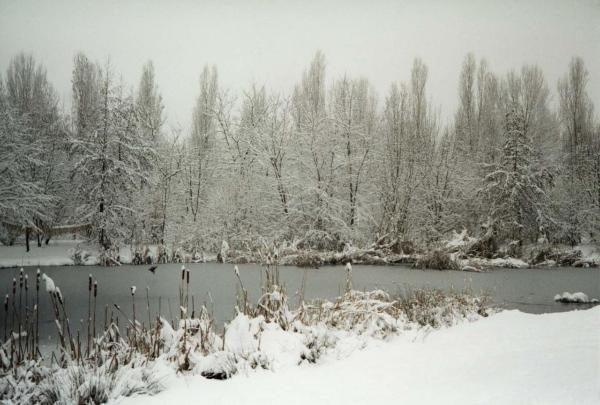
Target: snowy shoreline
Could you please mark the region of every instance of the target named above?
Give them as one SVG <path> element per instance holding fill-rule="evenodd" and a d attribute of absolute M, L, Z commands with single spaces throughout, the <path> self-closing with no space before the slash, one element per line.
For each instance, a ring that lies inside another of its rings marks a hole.
<path fill-rule="evenodd" d="M 77 248 L 84 256 L 77 265 L 98 265 L 98 248 L 79 240 L 57 240 L 41 247 L 33 246 L 28 254 L 23 246 L 0 246 L 0 268 L 59 266 L 70 266 L 75 265 L 72 256 Z M 409 265 L 421 268 L 427 268 L 418 265 L 420 260 L 428 254 L 383 254 L 379 251 L 371 249 L 356 249 L 346 252 L 332 252 L 298 251 L 285 254 L 280 257 L 279 264 L 283 266 L 316 267 L 344 264 L 349 261 L 355 264 L 390 266 L 401 265 Z M 449 255 L 454 267 L 446 270 L 473 271 L 477 272 L 491 270 L 495 268 L 508 268 L 519 269 L 524 268 L 579 267 L 597 267 L 600 263 L 600 253 L 597 249 L 584 247 L 582 257 L 569 266 L 549 260 L 534 264 L 521 259 L 511 257 L 490 259 L 475 257 L 461 258 L 455 253 Z M 231 264 L 260 263 L 260 259 L 246 252 L 232 252 L 224 261 Z M 181 263 L 217 262 L 217 255 L 203 255 L 195 258 L 188 254 Z M 119 252 L 120 263 L 124 265 L 131 265 L 133 256 L 130 247 L 122 247 Z M 148 250 L 151 262 L 156 263 L 156 246 L 150 246 Z"/>
<path fill-rule="evenodd" d="M 49 366 L 19 358 L 16 342 L 22 341 L 16 333 L 0 349 L 0 357 L 4 373 L 0 379 L 0 390 L 10 403 L 45 401 L 129 403 L 184 403 L 198 397 L 211 404 L 272 403 L 277 399 L 293 397 L 290 403 L 372 403 L 373 399 L 395 404 L 399 397 L 411 403 L 574 403 L 594 403 L 598 397 L 597 384 L 600 369 L 597 360 L 600 349 L 600 307 L 571 312 L 533 315 L 514 310 L 502 311 L 489 306 L 487 297 L 474 295 L 468 291 L 447 293 L 429 289 L 415 290 L 406 296 L 391 296 L 382 290 L 360 291 L 352 290 L 352 265 L 346 265 L 346 292 L 334 300 L 301 301 L 296 309 L 289 307 L 286 288 L 279 286 L 279 271 L 277 265 L 267 264 L 261 283 L 264 293 L 255 304 L 250 302 L 236 265 L 233 272 L 238 278 L 237 313 L 222 332 L 214 328 L 214 321 L 205 306 L 188 311 L 190 270 L 182 265 L 180 291 L 180 317 L 169 321 L 159 314 L 152 325 L 150 312 L 146 328 L 142 316 L 136 320 L 134 295 L 137 289 L 131 285 L 133 321 L 123 322 L 124 330 L 112 321 L 92 340 L 91 353 L 73 339 L 59 286 L 45 274 L 36 276 L 52 299 L 61 348 L 57 361 Z M 302 389 L 293 382 L 300 381 L 311 389 Z M 94 286 L 94 330 L 96 290 Z M 89 286 L 95 285 L 90 274 Z"/>
<path fill-rule="evenodd" d="M 59 266 L 74 266 L 73 254 L 77 249 L 83 256 L 77 265 L 99 265 L 98 248 L 79 240 L 57 240 L 38 248 L 33 245 L 30 252 L 25 252 L 24 246 L 0 246 L 0 268 Z M 391 266 L 402 265 L 409 265 L 420 268 L 429 268 L 419 265 L 420 260 L 431 253 L 396 254 L 392 253 L 387 254 L 373 249 L 355 249 L 345 252 L 332 252 L 302 251 L 284 252 L 278 262 L 283 266 L 316 267 L 335 265 L 342 265 L 349 261 L 354 264 Z M 475 257 L 462 258 L 455 253 L 448 254 L 453 266 L 445 270 L 474 271 L 486 271 L 495 268 L 511 268 L 515 269 L 528 268 L 577 267 L 598 267 L 600 263 L 600 248 L 584 246 L 575 248 L 573 252 L 579 249 L 582 253 L 581 257 L 571 265 L 548 260 L 536 264 L 520 259 L 511 257 L 490 259 Z M 260 259 L 251 253 L 232 251 L 225 259 L 226 263 L 233 264 L 260 263 Z M 217 262 L 217 255 L 206 255 L 200 256 L 185 255 L 180 263 Z M 126 246 L 119 249 L 120 263 L 124 265 L 134 265 L 132 250 Z M 156 263 L 157 247 L 152 245 L 148 247 L 148 258 L 152 264 Z"/>
<path fill-rule="evenodd" d="M 426 328 L 405 331 L 387 341 L 370 340 L 365 348 L 347 346 L 345 350 L 328 353 L 319 364 L 294 365 L 281 363 L 277 370 L 252 370 L 225 381 L 208 380 L 198 375 L 178 375 L 169 372 L 165 377 L 166 390 L 154 396 L 142 396 L 120 399 L 116 403 L 135 404 L 187 403 L 192 398 L 202 398 L 204 402 L 212 404 L 264 404 L 284 400 L 287 404 L 325 403 L 329 404 L 370 403 L 395 403 L 399 400 L 409 403 L 543 403 L 547 404 L 564 403 L 594 404 L 600 400 L 599 388 L 600 372 L 598 361 L 600 348 L 600 306 L 589 310 L 539 315 L 526 314 L 518 311 L 503 311 L 489 317 L 436 330 Z"/>

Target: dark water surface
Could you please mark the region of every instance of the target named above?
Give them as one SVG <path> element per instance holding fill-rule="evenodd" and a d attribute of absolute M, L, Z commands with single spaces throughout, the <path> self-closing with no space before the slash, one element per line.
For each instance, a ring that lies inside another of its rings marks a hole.
<path fill-rule="evenodd" d="M 453 271 L 419 270 L 398 266 L 370 266 L 354 265 L 353 270 L 353 285 L 355 289 L 366 290 L 380 288 L 392 293 L 401 293 L 409 289 L 428 287 L 459 290 L 470 288 L 475 292 L 486 291 L 496 305 L 509 309 L 518 309 L 525 312 L 538 313 L 566 311 L 590 306 L 557 303 L 552 299 L 556 293 L 584 291 L 590 298 L 600 298 L 600 269 L 561 268 L 539 269 L 497 269 L 483 273 L 473 273 Z M 178 313 L 178 290 L 181 280 L 181 264 L 160 265 L 154 274 L 148 271 L 148 266 L 130 266 L 112 267 L 82 266 L 42 267 L 41 271 L 51 277 L 62 292 L 65 299 L 72 330 L 80 329 L 83 340 L 87 329 L 86 323 L 88 308 L 88 274 L 98 281 L 97 320 L 98 329 L 102 328 L 105 305 L 114 310 L 113 304 L 118 304 L 129 317 L 132 311 L 131 286 L 136 285 L 136 314 L 138 319 L 147 323 L 146 288 L 149 287 L 150 309 L 152 316 L 156 315 L 161 297 L 161 313 L 166 318 L 176 317 Z M 185 265 L 190 269 L 190 295 L 194 296 L 197 309 L 203 302 L 211 310 L 219 328 L 233 315 L 237 283 L 232 265 L 227 264 L 205 263 Z M 280 278 L 287 288 L 290 303 L 294 306 L 298 303 L 296 294 L 306 271 L 305 299 L 337 297 L 345 286 L 345 271 L 343 266 L 333 266 L 317 269 L 304 269 L 293 267 L 280 267 Z M 40 339 L 47 346 L 55 346 L 57 338 L 50 301 L 43 282 L 40 292 Z M 241 278 L 253 302 L 258 298 L 262 267 L 256 265 L 239 265 Z M 0 269 L 0 294 L 11 294 L 13 277 L 19 277 L 19 268 Z M 35 278 L 36 268 L 28 267 L 24 271 L 29 275 L 30 287 L 30 303 L 35 290 Z M 0 316 L 0 333 L 4 333 L 5 314 L 3 307 Z"/>

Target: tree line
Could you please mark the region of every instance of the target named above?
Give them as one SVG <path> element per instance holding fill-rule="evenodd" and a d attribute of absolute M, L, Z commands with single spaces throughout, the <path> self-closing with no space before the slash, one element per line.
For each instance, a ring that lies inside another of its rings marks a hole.
<path fill-rule="evenodd" d="M 339 250 L 347 245 L 366 246 L 376 241 L 411 241 L 423 247 L 436 245 L 456 229 L 520 248 L 524 243 L 539 242 L 574 244 L 597 240 L 600 230 L 600 125 L 586 88 L 590 76 L 581 58 L 573 58 L 553 93 L 540 67 L 528 65 L 501 75 L 492 71 L 486 62 L 467 54 L 458 81 L 458 107 L 452 123 L 443 126 L 427 88 L 428 68 L 420 58 L 414 61 L 408 83 L 393 83 L 381 100 L 365 77 L 327 78 L 325 56 L 318 51 L 288 95 L 269 91 L 265 85 L 252 84 L 238 94 L 220 86 L 217 67 L 203 67 L 189 133 L 166 124 L 165 110 L 151 61 L 144 65 L 135 90 L 123 83 L 108 62 L 100 64 L 79 53 L 73 59 L 71 109 L 66 112 L 43 67 L 32 55 L 18 54 L 10 62 L 0 83 L 0 238 L 7 245 L 24 233 L 41 244 L 62 226 L 71 225 L 107 250 L 114 246 L 159 243 L 192 251 L 217 251 L 223 240 L 236 249 L 251 249 L 263 240 L 284 242 L 303 249 Z M 558 101 L 554 110 L 549 102 L 553 97 Z"/>

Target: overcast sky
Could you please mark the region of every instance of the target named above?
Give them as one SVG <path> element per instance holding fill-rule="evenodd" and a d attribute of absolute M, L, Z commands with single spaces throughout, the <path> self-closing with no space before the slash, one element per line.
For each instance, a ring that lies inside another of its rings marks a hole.
<path fill-rule="evenodd" d="M 62 97 L 69 103 L 73 54 L 80 49 L 93 59 L 104 61 L 109 55 L 113 66 L 131 86 L 137 85 L 143 64 L 149 59 L 153 60 L 169 121 L 188 128 L 192 108 L 198 92 L 198 80 L 203 64 L 214 64 L 218 67 L 220 84 L 237 92 L 253 81 L 274 90 L 289 92 L 317 50 L 321 49 L 326 55 L 328 81 L 342 74 L 368 77 L 379 94 L 381 102 L 392 81 L 408 80 L 413 59 L 421 57 L 430 69 L 428 92 L 446 120 L 452 117 L 456 107 L 458 77 L 462 61 L 468 52 L 487 59 L 492 70 L 500 74 L 527 64 L 537 63 L 544 71 L 556 101 L 556 80 L 565 73 L 571 56 L 582 56 L 591 75 L 589 94 L 600 109 L 600 1 L 547 0 L 543 1 L 375 1 L 286 1 L 249 0 L 227 1 L 89 1 L 83 0 L 57 1 L 0 0 L 0 71 L 4 72 L 12 56 L 19 51 L 30 52 L 47 67 L 49 77 Z"/>

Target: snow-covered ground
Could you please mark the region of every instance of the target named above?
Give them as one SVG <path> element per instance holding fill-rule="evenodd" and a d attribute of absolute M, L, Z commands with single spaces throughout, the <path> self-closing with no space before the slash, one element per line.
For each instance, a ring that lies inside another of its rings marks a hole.
<path fill-rule="evenodd" d="M 299 366 L 286 362 L 273 371 L 251 370 L 224 381 L 206 379 L 198 375 L 176 375 L 172 372 L 164 379 L 168 389 L 157 395 L 128 398 L 119 401 L 124 404 L 204 403 L 209 404 L 333 404 L 450 403 L 477 404 L 600 404 L 600 306 L 588 310 L 538 315 L 525 314 L 518 311 L 505 311 L 474 322 L 462 322 L 455 326 L 437 330 L 425 329 L 405 331 L 388 341 L 370 340 L 364 349 L 351 343 L 347 346 L 350 350 L 336 350 L 320 358 L 317 365 L 303 364 Z M 265 342 L 270 348 L 283 354 L 296 348 Z"/>
<path fill-rule="evenodd" d="M 43 245 L 39 248 L 34 240 L 30 244 L 30 252 L 26 252 L 25 245 L 5 246 L 0 245 L 0 268 L 7 267 L 36 266 L 52 266 L 73 265 L 72 255 L 73 249 L 78 247 L 90 253 L 90 256 L 85 264 L 96 264 L 97 248 L 87 246 L 82 240 L 51 240 L 48 245 Z"/>

